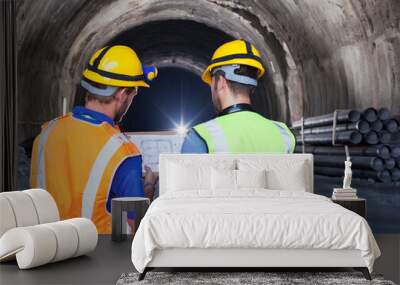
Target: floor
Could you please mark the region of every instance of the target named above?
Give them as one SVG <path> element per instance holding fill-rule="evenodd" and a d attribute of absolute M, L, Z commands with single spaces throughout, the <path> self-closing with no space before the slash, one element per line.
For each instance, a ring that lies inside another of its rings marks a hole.
<path fill-rule="evenodd" d="M 120 243 L 115 243 L 111 241 L 111 236 L 99 236 L 99 242 L 96 250 L 91 253 L 87 256 L 83 256 L 72 259 L 59 262 L 28 270 L 19 270 L 15 262 L 11 262 L 0 264 L 0 285 L 19 284 L 115 284 L 122 273 L 135 271 L 130 258 L 131 239 Z"/>
<path fill-rule="evenodd" d="M 374 235 L 381 251 L 381 257 L 376 260 L 374 267 L 374 271 L 384 275 L 385 279 L 391 280 L 397 284 L 400 284 L 400 234 L 381 234 L 377 235 Z"/>
<path fill-rule="evenodd" d="M 11 262 L 0 264 L 0 285 L 17 284 L 115 284 L 122 273 L 135 271 L 130 259 L 130 253 L 131 239 L 120 243 L 112 242 L 110 236 L 100 236 L 98 246 L 95 251 L 88 255 L 28 270 L 19 270 L 15 262 Z M 382 252 L 382 257 L 377 260 L 375 266 L 375 272 L 383 274 L 385 278 L 393 281 L 399 285 L 400 279 L 400 235 L 377 235 L 376 238 Z"/>

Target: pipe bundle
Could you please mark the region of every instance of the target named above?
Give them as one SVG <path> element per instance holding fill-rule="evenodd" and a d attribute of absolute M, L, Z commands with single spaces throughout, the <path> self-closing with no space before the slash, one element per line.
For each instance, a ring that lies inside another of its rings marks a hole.
<path fill-rule="evenodd" d="M 385 107 L 378 110 L 374 108 L 368 108 L 362 111 L 354 110 L 337 110 L 333 113 L 307 118 L 294 122 L 291 129 L 295 133 L 297 144 L 295 150 L 296 153 L 310 153 L 314 154 L 314 168 L 315 174 L 336 177 L 343 177 L 344 173 L 344 163 L 346 156 L 344 145 L 348 145 L 349 153 L 352 163 L 353 177 L 364 179 L 372 179 L 378 181 L 389 183 L 400 181 L 400 126 L 398 117 L 391 116 L 390 112 Z"/>

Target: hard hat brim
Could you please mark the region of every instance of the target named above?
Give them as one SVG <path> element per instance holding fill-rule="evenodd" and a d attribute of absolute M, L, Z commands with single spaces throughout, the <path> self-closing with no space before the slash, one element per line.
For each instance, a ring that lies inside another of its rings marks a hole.
<path fill-rule="evenodd" d="M 206 83 L 210 85 L 211 85 L 211 78 L 212 80 L 211 72 L 214 68 L 225 65 L 234 65 L 232 64 L 247 65 L 255 68 L 258 70 L 257 79 L 261 78 L 264 74 L 265 70 L 262 64 L 258 61 L 253 59 L 248 59 L 242 58 L 240 59 L 233 59 L 225 61 L 212 64 L 208 66 L 205 70 L 202 75 L 202 80 Z"/>
<path fill-rule="evenodd" d="M 141 80 L 137 81 L 129 81 L 114 79 L 109 78 L 99 75 L 99 74 L 88 69 L 86 69 L 83 74 L 84 77 L 89 80 L 97 83 L 109 86 L 126 87 L 136 87 L 134 86 L 140 87 L 144 87 L 148 88 L 151 86 L 146 83 L 146 82 Z"/>

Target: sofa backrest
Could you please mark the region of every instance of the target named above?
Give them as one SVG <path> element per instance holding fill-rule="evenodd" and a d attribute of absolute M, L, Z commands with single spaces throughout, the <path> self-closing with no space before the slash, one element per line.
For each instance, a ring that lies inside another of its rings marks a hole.
<path fill-rule="evenodd" d="M 22 191 L 0 192 L 0 237 L 9 230 L 16 227 L 23 227 L 59 221 L 60 218 L 58 209 L 54 200 L 50 193 L 42 189 L 31 189 Z"/>
<path fill-rule="evenodd" d="M 194 188 L 208 188 L 209 186 L 207 181 L 210 171 L 206 170 L 211 168 L 232 170 L 255 171 L 267 170 L 267 180 L 269 189 L 280 190 L 289 190 L 313 192 L 313 158 L 312 154 L 161 154 L 159 168 L 159 194 L 162 195 L 169 191 L 174 191 L 171 185 L 176 184 L 176 180 L 183 180 L 187 178 L 180 176 L 179 170 L 184 174 L 184 169 L 194 168 L 203 169 L 200 173 L 201 178 L 193 179 L 193 184 Z"/>

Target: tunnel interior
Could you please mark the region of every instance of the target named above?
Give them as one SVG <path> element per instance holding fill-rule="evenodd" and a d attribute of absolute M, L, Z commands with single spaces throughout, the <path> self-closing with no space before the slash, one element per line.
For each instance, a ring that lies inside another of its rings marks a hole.
<path fill-rule="evenodd" d="M 200 123 L 212 118 L 214 114 L 212 108 L 209 88 L 200 78 L 204 68 L 208 65 L 212 55 L 216 48 L 225 43 L 235 38 L 220 30 L 192 20 L 167 20 L 151 22 L 123 31 L 104 45 L 125 45 L 134 49 L 145 64 L 152 64 L 161 67 L 159 77 L 152 83 L 152 87 L 148 90 L 142 89 L 140 93 L 144 95 L 137 98 L 121 125 L 125 131 L 155 131 L 175 129 L 176 122 L 187 127 L 191 127 L 196 123 Z M 268 73 L 261 81 L 251 98 L 255 111 L 267 117 L 273 116 L 274 104 L 274 89 L 270 83 L 271 77 Z M 162 118 L 168 115 L 170 121 L 179 112 L 183 117 L 190 118 L 187 122 L 174 118 L 174 124 L 167 126 Z M 79 92 L 75 96 L 81 97 L 74 99 L 75 104 L 83 104 L 84 92 L 78 88 Z M 171 108 L 171 106 L 180 106 L 180 109 Z M 153 114 L 149 119 L 145 114 Z M 208 96 L 201 95 L 203 93 L 208 94 Z"/>
<path fill-rule="evenodd" d="M 18 176 L 24 179 L 19 181 L 18 189 L 29 189 L 30 159 L 33 139 L 40 133 L 43 124 L 84 103 L 82 90 L 79 85 L 82 74 L 91 55 L 100 48 L 112 44 L 125 44 L 135 49 L 144 64 L 158 66 L 160 73 L 150 89 L 141 88 L 121 126 L 125 132 L 161 131 L 174 129 L 178 126 L 190 127 L 215 116 L 210 97 L 210 89 L 199 77 L 209 62 L 213 52 L 219 45 L 233 39 L 243 39 L 255 45 L 260 52 L 266 71 L 251 99 L 254 110 L 269 119 L 284 122 L 289 126 L 300 119 L 326 114 L 330 115 L 336 110 L 346 109 L 387 108 L 390 113 L 400 118 L 400 0 L 216 0 L 35 0 L 15 0 L 16 8 L 16 84 L 15 125 L 6 134 L 12 134 L 16 141 L 5 149 L 15 163 L 7 166 L 11 177 L 18 170 Z M 398 184 L 382 187 L 380 183 L 367 180 L 354 187 L 366 189 L 369 220 L 376 225 L 371 229 L 391 234 L 399 233 L 398 204 L 399 199 Z M 330 196 L 334 187 L 341 184 L 341 177 L 325 178 L 314 184 Z M 334 137 L 328 135 L 329 145 Z"/>
<path fill-rule="evenodd" d="M 152 22 L 124 31 L 111 40 L 107 45 L 114 45 L 118 44 L 130 46 L 138 53 L 143 62 L 163 67 L 177 67 L 170 69 L 164 69 L 150 90 L 143 90 L 142 94 L 155 94 L 154 98 L 161 96 L 169 96 L 168 101 L 153 102 L 153 104 L 158 103 L 158 107 L 168 111 L 169 116 L 173 117 L 176 112 L 173 108 L 169 108 L 168 103 L 179 106 L 179 101 L 173 102 L 174 99 L 182 101 L 180 89 L 172 88 L 183 84 L 181 80 L 191 80 L 182 86 L 186 94 L 183 99 L 186 106 L 182 106 L 180 112 L 185 109 L 186 117 L 194 117 L 189 123 L 181 122 L 188 127 L 193 126 L 193 122 L 198 123 L 212 118 L 210 96 L 198 95 L 202 93 L 210 94 L 209 88 L 205 88 L 205 84 L 200 82 L 200 77 L 204 69 L 208 64 L 215 49 L 224 43 L 233 40 L 232 36 L 220 30 L 192 20 L 167 20 Z M 265 116 L 271 116 L 274 94 L 266 94 L 266 90 L 273 92 L 273 88 L 269 88 L 269 76 L 266 76 L 266 80 L 261 81 L 260 85 L 252 95 L 252 99 L 255 110 Z M 123 124 L 130 130 L 139 130 L 142 123 L 136 123 L 145 121 L 143 114 L 136 112 L 130 111 Z M 134 102 L 133 109 L 145 112 L 146 108 L 141 108 L 146 100 L 142 97 Z M 189 75 L 185 76 L 179 69 L 185 70 L 197 76 L 197 81 Z M 153 131 L 161 129 L 155 126 L 154 128 L 144 128 L 141 130 Z M 208 109 L 207 116 L 200 115 Z M 176 76 L 166 73 L 174 72 Z M 197 109 L 192 108 L 197 105 Z M 168 76 L 169 80 L 164 79 Z M 137 120 L 131 122 L 128 120 Z"/>
<path fill-rule="evenodd" d="M 130 45 L 136 50 L 144 64 L 154 64 L 161 69 L 172 68 L 184 70 L 198 77 L 209 61 L 213 52 L 220 44 L 230 40 L 242 38 L 252 43 L 258 48 L 267 71 L 252 99 L 255 110 L 268 118 L 290 123 L 303 117 L 312 116 L 331 112 L 335 109 L 377 107 L 386 107 L 393 113 L 400 113 L 400 6 L 397 0 L 371 1 L 358 0 L 304 1 L 223 1 L 208 0 L 196 1 L 173 0 L 169 1 L 149 0 L 103 0 L 99 1 L 79 0 L 68 1 L 56 0 L 21 1 L 17 2 L 18 92 L 18 138 L 20 142 L 37 135 L 43 123 L 62 114 L 63 102 L 67 102 L 67 110 L 71 110 L 78 101 L 79 79 L 92 52 L 110 43 L 121 43 Z M 200 86 L 192 85 L 197 89 L 202 90 Z M 159 80 L 164 81 L 161 74 Z"/>
<path fill-rule="evenodd" d="M 124 31 L 111 40 L 107 45 L 125 45 L 133 48 L 144 62 L 158 66 L 157 62 L 167 60 L 159 70 L 158 77 L 151 84 L 151 88 L 141 88 L 131 107 L 121 123 L 121 127 L 125 131 L 133 132 L 175 130 L 179 125 L 188 128 L 210 119 L 214 116 L 214 110 L 211 102 L 210 89 L 206 84 L 202 82 L 200 77 L 202 70 L 196 63 L 201 63 L 200 67 L 207 65 L 214 48 L 233 38 L 221 31 L 193 21 L 181 20 L 168 20 L 148 23 L 135 28 Z M 175 63 L 178 58 L 183 64 Z"/>

